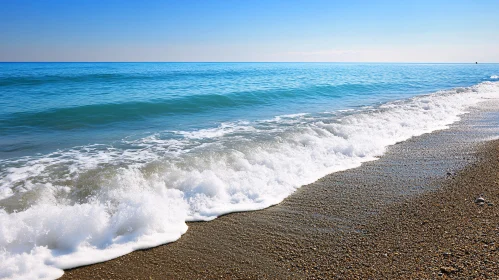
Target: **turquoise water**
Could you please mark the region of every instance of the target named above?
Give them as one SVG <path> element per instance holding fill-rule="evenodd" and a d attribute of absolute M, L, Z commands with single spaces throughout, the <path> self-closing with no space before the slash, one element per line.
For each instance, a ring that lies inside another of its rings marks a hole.
<path fill-rule="evenodd" d="M 111 143 L 126 137 L 142 137 L 151 133 L 182 130 L 190 131 L 217 126 L 224 122 L 261 120 L 280 115 L 302 113 L 320 113 L 380 103 L 444 89 L 477 84 L 499 73 L 497 64 L 357 64 L 305 63 L 1 63 L 0 71 L 0 159 L 41 152 L 48 152 L 77 145 L 86 145 L 96 143 Z"/>
<path fill-rule="evenodd" d="M 62 269 L 106 260 L 137 250 L 177 240 L 187 229 L 186 221 L 210 220 L 228 212 L 258 210 L 280 202 L 302 185 L 312 182 L 329 173 L 352 168 L 382 155 L 388 146 L 421 134 L 445 128 L 482 101 L 499 98 L 499 64 L 366 64 L 344 63 L 0 63 L 0 278 L 54 278 L 63 274 Z"/>

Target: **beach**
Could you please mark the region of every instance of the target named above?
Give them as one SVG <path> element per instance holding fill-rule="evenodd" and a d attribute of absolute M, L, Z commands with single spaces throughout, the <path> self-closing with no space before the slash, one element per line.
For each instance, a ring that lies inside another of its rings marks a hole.
<path fill-rule="evenodd" d="M 56 279 L 60 277 L 93 278 L 100 273 L 109 273 L 108 278 L 268 278 L 341 277 L 361 263 L 378 268 L 382 267 L 367 260 L 378 257 L 373 251 L 376 233 L 396 241 L 400 233 L 392 232 L 402 223 L 385 213 L 401 213 L 395 207 L 440 190 L 462 170 L 480 162 L 478 155 L 483 144 L 496 139 L 499 133 L 497 65 L 442 64 L 228 63 L 9 63 L 1 65 L 3 73 L 0 83 L 6 100 L 12 100 L 0 116 L 0 130 L 7 134 L 0 141 L 0 279 Z M 470 202 L 484 191 L 471 195 Z"/>
<path fill-rule="evenodd" d="M 259 211 L 228 214 L 210 222 L 189 223 L 189 230 L 176 242 L 145 250 L 137 251 L 110 261 L 65 271 L 63 279 L 419 279 L 451 278 L 492 279 L 498 277 L 499 257 L 496 241 L 499 234 L 499 140 L 491 140 L 497 126 L 497 106 L 492 104 L 467 116 L 449 129 L 419 136 L 390 147 L 385 155 L 376 161 L 364 163 L 361 167 L 331 174 L 314 183 L 303 187 L 279 204 Z M 485 201 L 477 200 L 481 195 Z"/>

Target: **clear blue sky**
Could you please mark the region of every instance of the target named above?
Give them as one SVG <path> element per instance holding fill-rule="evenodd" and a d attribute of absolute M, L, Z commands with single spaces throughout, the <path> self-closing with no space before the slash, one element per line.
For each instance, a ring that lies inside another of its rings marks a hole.
<path fill-rule="evenodd" d="M 363 0 L 344 1 L 326 0 L 279 1 L 267 0 L 181 0 L 177 1 L 75 0 L 2 0 L 0 4 L 0 61 L 348 61 L 443 62 L 499 62 L 499 0 L 417 0 L 411 1 L 395 0 L 391 1 Z"/>

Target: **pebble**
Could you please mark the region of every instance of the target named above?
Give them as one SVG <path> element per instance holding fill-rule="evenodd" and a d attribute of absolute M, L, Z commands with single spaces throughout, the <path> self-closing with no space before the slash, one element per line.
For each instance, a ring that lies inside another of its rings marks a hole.
<path fill-rule="evenodd" d="M 440 271 L 447 274 L 453 273 L 457 271 L 458 270 L 453 267 L 442 267 L 441 266 Z"/>
<path fill-rule="evenodd" d="M 485 203 L 485 199 L 481 196 L 480 195 L 477 199 L 476 197 L 475 203 L 479 204 L 483 204 Z"/>

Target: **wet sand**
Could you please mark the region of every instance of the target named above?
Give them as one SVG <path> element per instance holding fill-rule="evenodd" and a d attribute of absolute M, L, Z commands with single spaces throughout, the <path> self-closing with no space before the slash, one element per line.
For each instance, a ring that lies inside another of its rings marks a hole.
<path fill-rule="evenodd" d="M 499 141 L 477 142 L 480 133 L 495 125 L 481 121 L 482 116 L 461 123 L 449 130 L 423 135 L 390 147 L 385 155 L 377 161 L 365 163 L 361 167 L 329 175 L 312 184 L 303 187 L 280 204 L 260 211 L 229 214 L 210 222 L 189 223 L 189 231 L 176 242 L 147 250 L 137 251 L 107 262 L 68 270 L 61 279 L 340 279 L 433 279 L 440 278 L 499 279 L 499 171 Z M 482 194 L 485 201 L 481 205 L 474 200 Z M 486 127 L 476 132 L 481 123 Z"/>

